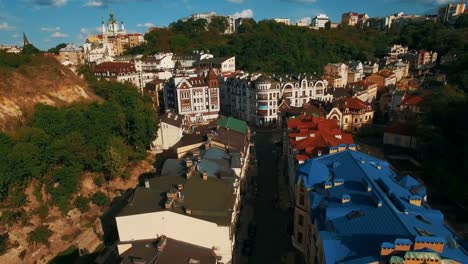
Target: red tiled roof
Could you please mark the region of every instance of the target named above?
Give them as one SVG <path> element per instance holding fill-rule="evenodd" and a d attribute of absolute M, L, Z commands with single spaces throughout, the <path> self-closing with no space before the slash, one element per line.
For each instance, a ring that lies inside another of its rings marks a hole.
<path fill-rule="evenodd" d="M 354 142 L 351 134 L 343 133 L 339 128 L 335 120 L 331 119 L 319 118 L 302 114 L 301 116 L 297 118 L 289 119 L 287 124 L 290 131 L 288 134 L 289 140 L 292 148 L 298 150 L 300 153 L 296 155 L 296 160 L 305 160 L 305 157 L 309 158 L 316 155 L 320 152 L 326 152 L 330 146 L 337 146 L 340 144 L 350 144 Z M 302 139 L 297 140 L 295 139 L 299 137 Z"/>
<path fill-rule="evenodd" d="M 383 77 L 388 78 L 392 76 L 393 75 L 395 74 L 392 71 L 388 70 L 383 70 L 377 73 L 379 74 L 379 75 Z"/>
<path fill-rule="evenodd" d="M 368 86 L 376 85 L 376 83 L 366 80 L 361 80 L 354 83 L 349 84 L 352 85 L 358 85 L 362 86 L 366 88 L 370 87 Z"/>
<path fill-rule="evenodd" d="M 400 104 L 403 105 L 415 106 L 420 104 L 426 100 L 421 96 L 417 95 L 415 95 L 405 94 L 405 95 L 402 100 Z"/>
<path fill-rule="evenodd" d="M 103 63 L 96 65 L 93 71 L 96 73 L 99 72 L 110 72 L 118 74 L 125 73 L 136 72 L 134 65 L 135 64 L 124 62 L 103 62 Z"/>
<path fill-rule="evenodd" d="M 367 109 L 369 105 L 368 103 L 363 101 L 358 98 L 354 97 L 349 97 L 351 98 L 345 98 L 333 101 L 334 105 L 340 109 L 346 109 L 346 108 L 358 110 L 363 110 Z"/>

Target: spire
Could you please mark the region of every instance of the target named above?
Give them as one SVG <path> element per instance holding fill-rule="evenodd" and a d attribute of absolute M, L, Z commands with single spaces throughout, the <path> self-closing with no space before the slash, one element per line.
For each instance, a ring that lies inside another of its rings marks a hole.
<path fill-rule="evenodd" d="M 30 43 L 25 33 L 23 31 L 23 44 L 24 46 L 29 45 L 30 45 Z"/>

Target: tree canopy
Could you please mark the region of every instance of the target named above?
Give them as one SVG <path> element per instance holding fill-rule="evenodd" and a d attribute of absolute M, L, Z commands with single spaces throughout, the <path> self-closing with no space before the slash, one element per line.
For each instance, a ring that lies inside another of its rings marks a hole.
<path fill-rule="evenodd" d="M 129 163 L 137 161 L 145 157 L 146 152 L 156 133 L 156 113 L 149 98 L 142 97 L 135 88 L 128 84 L 122 84 L 114 82 L 101 81 L 90 84 L 95 92 L 106 101 L 84 105 L 79 104 L 66 107 L 54 107 L 39 104 L 27 124 L 18 131 L 17 136 L 13 137 L 0 133 L 0 198 L 5 198 L 13 186 L 26 186 L 34 177 L 45 184 L 47 190 L 52 196 L 52 204 L 58 206 L 64 213 L 70 209 L 70 202 L 79 185 L 81 175 L 83 171 L 103 173 L 109 176 L 108 179 L 121 176 Z"/>

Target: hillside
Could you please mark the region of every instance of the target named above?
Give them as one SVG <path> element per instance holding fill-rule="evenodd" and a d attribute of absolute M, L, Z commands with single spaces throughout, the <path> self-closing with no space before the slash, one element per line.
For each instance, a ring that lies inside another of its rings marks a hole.
<path fill-rule="evenodd" d="M 71 70 L 63 66 L 52 57 L 44 56 L 34 56 L 27 62 L 17 67 L 10 67 L 0 66 L 0 107 L 0 131 L 10 131 L 20 126 L 32 113 L 36 104 L 41 103 L 53 106 L 63 106 L 71 103 L 83 101 L 93 101 L 98 98 L 88 87 L 87 83 L 74 74 Z"/>

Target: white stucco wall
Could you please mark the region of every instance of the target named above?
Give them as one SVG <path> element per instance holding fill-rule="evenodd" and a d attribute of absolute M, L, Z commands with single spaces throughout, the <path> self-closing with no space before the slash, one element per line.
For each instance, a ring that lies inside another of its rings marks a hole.
<path fill-rule="evenodd" d="M 168 211 L 162 211 L 153 213 L 116 217 L 116 220 L 120 241 L 127 241 L 147 239 L 152 239 L 164 235 L 171 238 L 207 248 L 214 248 L 216 255 L 220 256 L 223 263 L 226 263 L 232 259 L 232 245 L 229 236 L 229 226 L 219 226 L 213 223 L 188 216 Z"/>
<path fill-rule="evenodd" d="M 182 130 L 179 128 L 166 123 L 162 122 L 159 129 L 158 130 L 157 138 L 153 141 L 152 145 L 157 148 L 159 147 L 165 150 L 168 149 L 174 145 L 179 142 L 182 137 Z"/>

